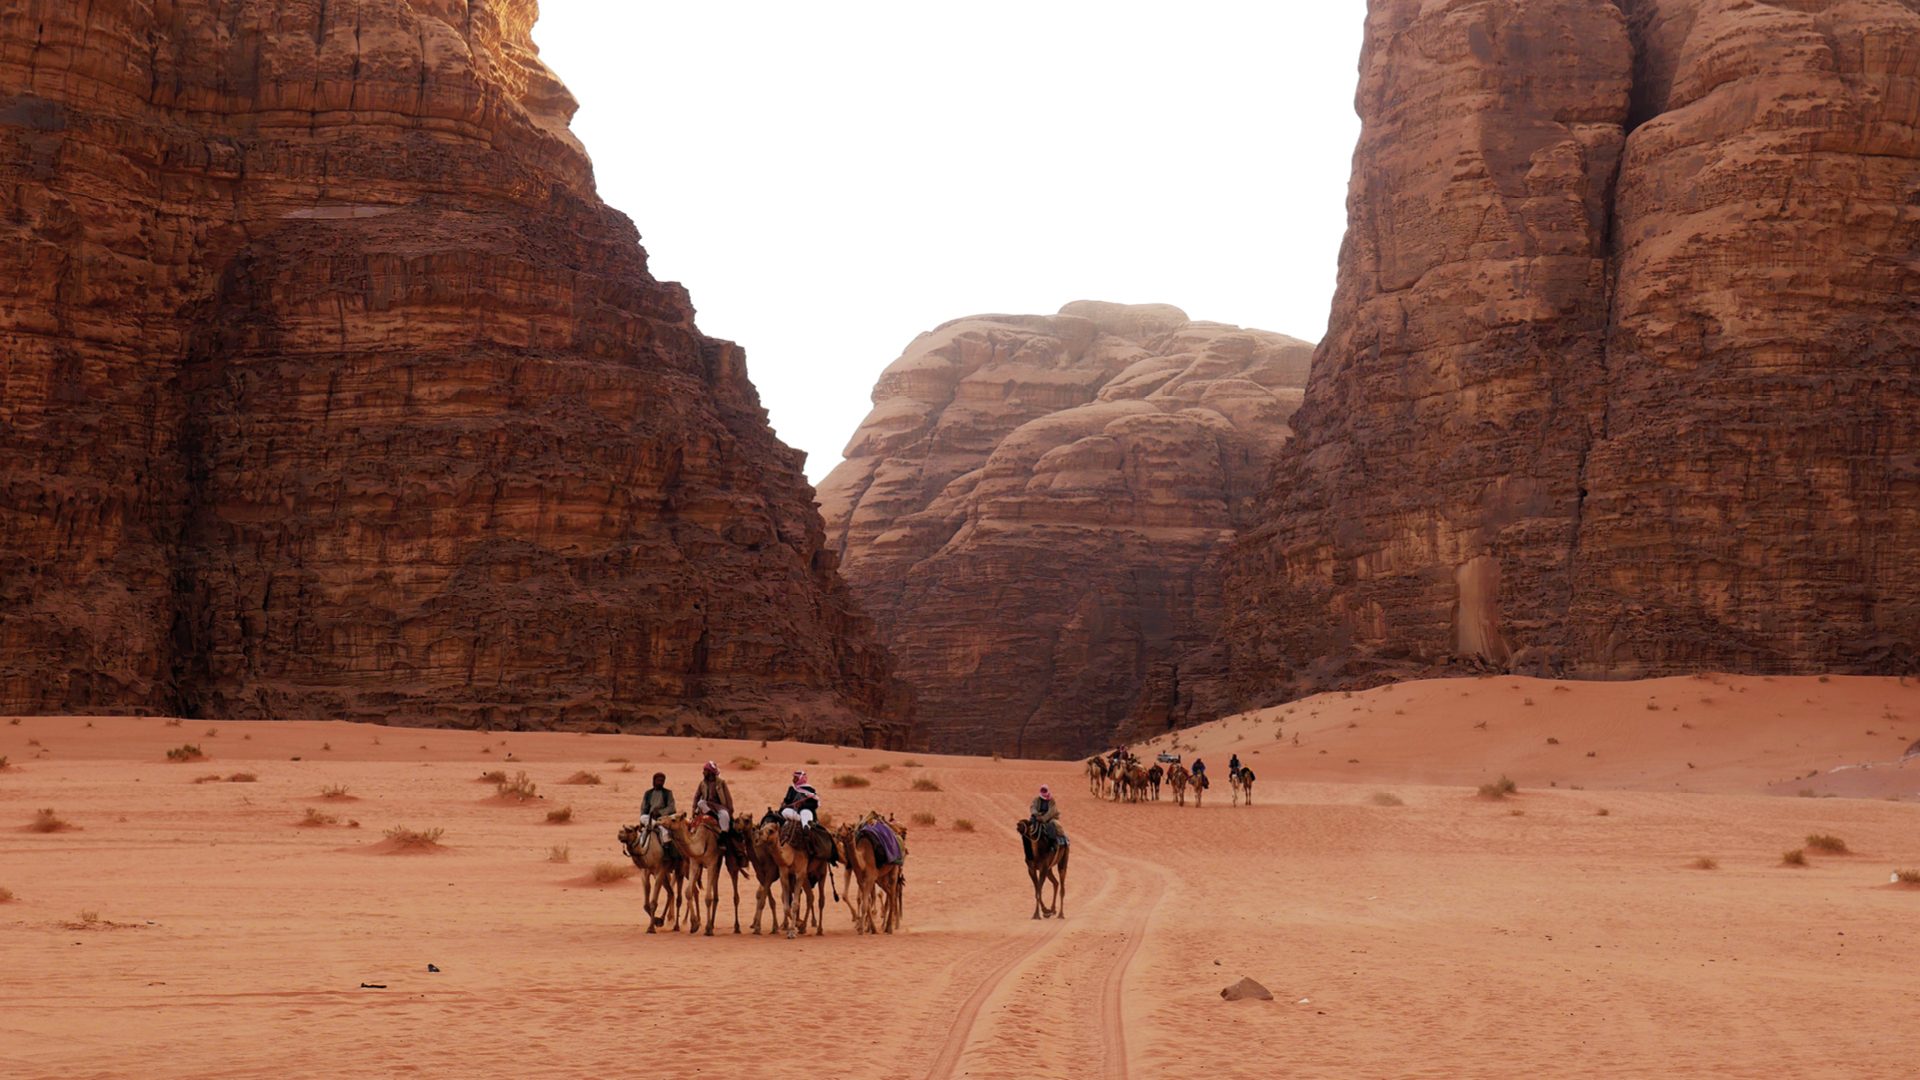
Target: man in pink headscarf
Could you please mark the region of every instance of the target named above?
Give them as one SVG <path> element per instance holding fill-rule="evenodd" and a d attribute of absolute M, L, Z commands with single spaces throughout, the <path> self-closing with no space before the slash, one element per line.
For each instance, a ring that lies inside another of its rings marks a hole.
<path fill-rule="evenodd" d="M 1048 785 L 1042 785 L 1030 806 L 1030 818 L 1034 825 L 1036 833 L 1049 836 L 1057 845 L 1066 846 L 1068 842 L 1066 835 L 1058 824 L 1059 810 Z"/>
<path fill-rule="evenodd" d="M 780 814 L 784 819 L 800 821 L 804 827 L 811 827 L 819 810 L 819 797 L 814 788 L 808 784 L 805 770 L 796 770 L 792 776 L 792 782 L 783 798 Z"/>
<path fill-rule="evenodd" d="M 720 778 L 717 764 L 710 760 L 703 765 L 702 779 L 695 793 L 695 813 L 710 814 L 716 818 L 723 834 L 730 830 L 734 806 L 728 785 Z"/>

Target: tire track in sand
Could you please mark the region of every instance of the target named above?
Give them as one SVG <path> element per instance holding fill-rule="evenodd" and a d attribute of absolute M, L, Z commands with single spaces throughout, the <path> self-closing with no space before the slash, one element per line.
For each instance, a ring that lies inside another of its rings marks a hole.
<path fill-rule="evenodd" d="M 1074 845 L 1101 858 L 1101 881 L 1089 899 L 1076 902 L 1076 910 L 1100 909 L 1117 884 L 1120 892 L 1137 894 L 1121 909 L 1124 920 L 1119 930 L 1122 945 L 1101 965 L 1097 1048 L 1101 1076 L 1125 1079 L 1129 1074 L 1124 1012 L 1124 991 L 1126 975 L 1166 890 L 1165 870 L 1149 861 L 1117 853 L 1077 836 Z M 948 1039 L 926 1075 L 931 1080 L 953 1076 L 959 1063 L 975 1040 L 975 1029 L 989 1002 L 1017 983 L 1018 976 L 1039 966 L 1046 951 L 1060 940 L 1068 925 L 1061 919 L 1047 919 L 1032 941 L 989 971 L 967 999 L 949 1031 Z M 973 801 L 993 812 L 1003 812 L 1015 800 L 977 795 Z M 1047 963 L 1061 965 L 1085 962 L 1095 951 L 1079 950 Z M 1123 878 L 1114 868 L 1124 865 L 1137 871 Z M 1083 930 L 1085 922 L 1075 922 L 1074 930 Z"/>

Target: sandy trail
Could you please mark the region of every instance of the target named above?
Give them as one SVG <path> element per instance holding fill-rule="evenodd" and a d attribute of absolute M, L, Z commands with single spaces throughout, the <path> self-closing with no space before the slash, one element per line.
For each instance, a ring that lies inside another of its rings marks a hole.
<path fill-rule="evenodd" d="M 692 1076 L 1168 1076 L 1911 1076 L 1909 1020 L 1919 1009 L 1920 892 L 1887 885 L 1890 868 L 1920 866 L 1920 772 L 1899 753 L 1920 731 L 1920 687 L 1891 680 L 1753 680 L 1553 685 L 1500 679 L 1439 682 L 1301 702 L 1274 716 L 1239 717 L 1181 735 L 1220 771 L 1235 750 L 1260 770 L 1256 807 L 1231 807 L 1222 783 L 1202 810 L 1093 802 L 1078 763 L 980 760 L 783 744 L 392 729 L 338 724 L 34 718 L 0 728 L 0 884 L 17 898 L 0 906 L 0 1076 L 594 1075 L 648 1069 Z M 704 758 L 727 765 L 741 809 L 756 813 L 804 763 L 839 813 L 874 806 L 938 819 L 910 829 L 906 932 L 857 938 L 838 904 L 821 939 L 735 937 L 725 879 L 717 936 L 644 935 L 637 885 L 586 885 L 657 764 L 685 797 Z M 1074 843 L 1065 920 L 1030 921 L 1031 892 L 1010 827 L 1040 782 L 1060 792 Z M 423 857 L 369 854 L 388 827 L 445 828 L 445 851 Z M 1781 868 L 1780 853 L 1816 831 L 1842 836 L 1858 855 L 1814 855 L 1807 869 Z M 501 806 L 479 774 L 527 770 L 544 799 Z M 1248 974 L 1275 991 L 1275 1002 L 1222 1003 L 1218 989 Z M 1516 799 L 1484 802 L 1471 788 L 1504 771 L 1521 783 Z M 51 834 L 24 830 L 43 806 L 80 828 Z M 211 759 L 169 765 L 165 750 L 196 741 Z M 548 825 L 547 810 L 571 805 L 573 824 Z M 564 784 L 578 770 L 599 773 L 599 785 Z M 300 826 L 309 807 L 340 823 Z M 833 788 L 839 775 L 867 778 L 868 788 Z"/>

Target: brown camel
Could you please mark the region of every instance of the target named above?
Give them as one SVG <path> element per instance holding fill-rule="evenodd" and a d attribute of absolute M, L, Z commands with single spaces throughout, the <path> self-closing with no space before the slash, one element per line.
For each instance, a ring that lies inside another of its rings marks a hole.
<path fill-rule="evenodd" d="M 858 825 L 844 825 L 837 834 L 844 868 L 843 893 L 852 915 L 856 933 L 892 933 L 899 923 L 901 861 L 880 866 L 876 843 L 865 827 L 882 820 L 877 812 L 869 812 Z M 887 824 L 901 841 L 903 860 L 905 853 L 903 832 L 888 820 Z M 875 906 L 884 909 L 876 925 Z M 857 901 L 853 885 L 858 885 Z"/>
<path fill-rule="evenodd" d="M 1234 795 L 1234 805 L 1238 805 L 1241 797 L 1244 796 L 1247 805 L 1253 805 L 1253 792 L 1254 772 L 1249 768 L 1244 766 L 1230 775 L 1230 782 Z"/>
<path fill-rule="evenodd" d="M 762 829 L 751 828 L 742 820 L 736 819 L 735 830 L 743 837 L 743 849 L 756 881 L 756 907 L 752 927 L 753 935 L 761 935 L 762 910 L 771 912 L 772 932 L 779 933 L 784 928 L 783 913 L 774 896 L 774 888 L 780 879 L 778 865 L 772 851 L 770 835 Z M 777 824 L 779 819 L 770 809 L 760 825 Z"/>
<path fill-rule="evenodd" d="M 1191 778 L 1187 770 L 1183 765 L 1175 764 L 1170 767 L 1167 774 L 1169 782 L 1172 786 L 1176 805 L 1185 806 L 1186 792 Z"/>
<path fill-rule="evenodd" d="M 1145 797 L 1148 785 L 1148 775 L 1147 770 L 1135 762 L 1129 766 L 1126 779 L 1127 783 L 1127 802 L 1139 802 Z"/>
<path fill-rule="evenodd" d="M 1096 797 L 1103 797 L 1106 793 L 1107 775 L 1106 769 L 1100 757 L 1097 756 L 1088 760 L 1086 764 L 1086 770 L 1091 794 Z"/>
<path fill-rule="evenodd" d="M 826 860 L 815 857 L 797 825 L 782 822 L 760 826 L 778 869 L 786 912 L 786 937 L 790 940 L 805 932 L 809 919 L 814 923 L 816 935 L 823 934 L 825 898 L 819 884 L 828 878 Z M 807 905 L 803 914 L 800 902 L 804 894 Z"/>
<path fill-rule="evenodd" d="M 1057 917 L 1064 919 L 1064 885 L 1068 864 L 1069 847 L 1057 845 L 1043 833 L 1036 835 L 1032 819 L 1021 819 L 1015 826 L 1022 839 L 1023 852 L 1035 895 L 1035 909 L 1032 918 Z M 1044 903 L 1042 897 L 1043 884 L 1050 881 L 1054 884 L 1053 901 L 1051 905 Z"/>
<path fill-rule="evenodd" d="M 643 903 L 648 919 L 647 933 L 652 934 L 664 923 L 677 932 L 679 919 L 680 882 L 684 875 L 684 861 L 667 857 L 656 833 L 651 830 L 644 837 L 638 825 L 622 827 L 618 834 L 621 845 L 642 875 Z M 659 906 L 665 914 L 656 914 L 656 901 L 661 890 L 665 895 Z"/>
<path fill-rule="evenodd" d="M 717 913 L 719 877 L 724 856 L 717 819 L 705 816 L 690 820 L 683 815 L 677 815 L 665 822 L 670 834 L 686 858 L 687 878 L 684 903 L 690 908 L 689 933 L 700 933 L 703 925 L 701 901 L 705 897 L 704 920 L 706 936 L 712 936 Z"/>
<path fill-rule="evenodd" d="M 1155 764 L 1147 770 L 1147 778 L 1151 796 L 1154 801 L 1159 801 L 1164 773 L 1163 767 L 1159 764 Z"/>
<path fill-rule="evenodd" d="M 1204 772 L 1190 777 L 1190 783 L 1194 796 L 1194 803 L 1197 809 L 1202 805 L 1204 792 L 1210 785 L 1210 780 Z"/>

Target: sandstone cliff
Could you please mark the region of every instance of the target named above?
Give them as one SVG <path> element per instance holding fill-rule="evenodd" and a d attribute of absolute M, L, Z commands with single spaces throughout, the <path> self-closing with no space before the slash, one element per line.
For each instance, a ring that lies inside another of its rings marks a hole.
<path fill-rule="evenodd" d="M 917 740 L 948 751 L 1076 754 L 1122 733 L 1209 718 L 1225 707 L 1224 660 L 1208 648 L 1222 614 L 1221 557 L 1261 486 L 1300 396 L 1311 346 L 1279 335 L 1190 320 L 1177 308 L 1080 302 L 1052 316 L 978 316 L 950 322 L 918 338 L 878 379 L 872 411 L 819 491 L 830 543 L 843 555 L 843 572 L 894 652 L 900 677 L 916 690 Z"/>
<path fill-rule="evenodd" d="M 772 437 L 737 346 L 700 335 L 684 290 L 651 278 L 632 223 L 597 200 L 588 159 L 567 128 L 575 104 L 533 52 L 533 0 L 21 0 L 0 18 L 0 712 L 169 710 L 214 717 L 384 717 L 414 723 L 613 727 L 888 740 L 886 658 L 835 572 L 797 455 Z"/>
<path fill-rule="evenodd" d="M 1920 4 L 1910 0 L 1375 0 L 1370 7 L 1357 104 L 1362 117 L 1335 310 L 1259 526 L 1237 548 L 1229 634 L 1235 691 L 1245 701 L 1449 664 L 1605 676 L 1695 670 L 1896 672 L 1920 669 Z"/>

